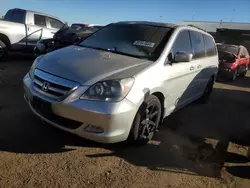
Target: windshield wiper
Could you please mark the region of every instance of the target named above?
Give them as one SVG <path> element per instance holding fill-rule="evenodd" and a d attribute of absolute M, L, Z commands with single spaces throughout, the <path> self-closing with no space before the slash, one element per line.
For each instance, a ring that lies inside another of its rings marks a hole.
<path fill-rule="evenodd" d="M 101 47 L 88 46 L 79 44 L 75 44 L 75 45 L 87 48 L 95 49 L 98 50 L 110 52 L 109 51 L 108 49 L 100 48 Z"/>
<path fill-rule="evenodd" d="M 109 52 L 116 54 L 128 56 L 137 58 L 141 59 L 145 59 L 148 60 L 148 58 L 140 56 L 130 54 L 119 51 L 118 52 L 116 47 L 110 48 L 105 49 L 105 48 L 96 47 L 92 46 L 88 46 L 77 44 L 75 44 L 75 45 L 88 48 L 99 50 Z"/>
<path fill-rule="evenodd" d="M 107 50 L 110 52 L 121 55 L 124 55 L 137 58 L 142 59 L 148 59 L 146 57 L 138 56 L 139 55 L 134 55 L 126 53 L 119 51 L 118 52 L 116 47 L 112 47 L 114 48 L 108 48 Z"/>

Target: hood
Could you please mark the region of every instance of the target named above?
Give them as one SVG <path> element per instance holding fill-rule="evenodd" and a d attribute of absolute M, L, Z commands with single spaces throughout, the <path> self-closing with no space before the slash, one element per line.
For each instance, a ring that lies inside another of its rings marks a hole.
<path fill-rule="evenodd" d="M 49 53 L 42 57 L 37 65 L 37 68 L 57 76 L 65 78 L 70 80 L 75 81 L 83 85 L 91 85 L 101 80 L 106 79 L 118 79 L 127 78 L 132 76 L 140 71 L 152 63 L 152 61 L 145 60 L 131 57 L 93 49 L 76 46 L 71 46 Z"/>

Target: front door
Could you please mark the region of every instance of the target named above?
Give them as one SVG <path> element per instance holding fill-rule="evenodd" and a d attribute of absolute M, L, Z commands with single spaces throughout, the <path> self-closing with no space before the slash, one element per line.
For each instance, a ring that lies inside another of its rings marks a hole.
<path fill-rule="evenodd" d="M 46 17 L 42 15 L 36 14 L 34 14 L 34 24 L 28 24 L 27 27 L 27 45 L 29 49 L 33 49 L 39 40 L 44 39 L 50 38 L 51 36 L 51 31 L 48 29 L 46 21 Z"/>
<path fill-rule="evenodd" d="M 194 97 L 195 86 L 197 85 L 197 75 L 199 71 L 197 67 L 197 61 L 186 62 L 182 62 L 174 63 L 173 61 L 175 52 L 181 52 L 194 53 L 191 46 L 190 35 L 188 30 L 182 30 L 178 35 L 172 47 L 171 51 L 169 55 L 169 59 L 170 63 L 165 66 L 166 79 L 164 85 L 165 89 L 165 93 L 166 101 L 165 99 L 166 115 L 167 115 L 176 110 L 184 106 L 191 101 Z"/>

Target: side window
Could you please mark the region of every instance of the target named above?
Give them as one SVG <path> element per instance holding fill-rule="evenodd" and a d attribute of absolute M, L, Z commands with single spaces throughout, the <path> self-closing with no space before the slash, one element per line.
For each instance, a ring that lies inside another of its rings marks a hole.
<path fill-rule="evenodd" d="M 190 31 L 191 40 L 193 49 L 194 57 L 194 59 L 205 57 L 205 49 L 204 40 L 202 34 L 198 32 L 194 31 Z"/>
<path fill-rule="evenodd" d="M 36 14 L 34 14 L 34 23 L 36 26 L 45 27 L 46 27 L 46 21 L 45 16 L 40 15 Z"/>
<path fill-rule="evenodd" d="M 214 42 L 212 38 L 213 37 L 211 37 L 207 35 L 203 35 L 205 40 L 205 44 L 206 44 L 205 46 L 206 56 L 213 56 L 217 54 L 216 49 L 215 43 Z"/>
<path fill-rule="evenodd" d="M 48 20 L 52 28 L 60 29 L 64 24 L 60 21 L 56 19 L 49 17 L 47 17 Z"/>
<path fill-rule="evenodd" d="M 188 30 L 183 30 L 185 31 L 181 31 L 178 35 L 173 45 L 171 52 L 172 54 L 170 58 L 171 58 L 172 61 L 174 57 L 174 56 L 176 53 L 177 52 L 183 52 L 192 53 L 192 49 L 191 44 L 189 32 Z"/>

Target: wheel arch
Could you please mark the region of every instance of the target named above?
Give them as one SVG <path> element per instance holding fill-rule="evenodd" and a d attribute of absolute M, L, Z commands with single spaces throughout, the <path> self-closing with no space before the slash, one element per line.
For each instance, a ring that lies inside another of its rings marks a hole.
<path fill-rule="evenodd" d="M 161 121 L 162 121 L 164 116 L 165 110 L 165 104 L 164 106 L 165 102 L 165 97 L 162 92 L 156 91 L 158 92 L 153 92 L 152 95 L 156 96 L 159 100 L 161 104 Z"/>
<path fill-rule="evenodd" d="M 7 44 L 5 45 L 9 48 L 11 44 L 10 40 L 9 40 L 8 36 L 7 36 L 4 34 L 0 33 L 0 40 L 5 44 Z"/>

